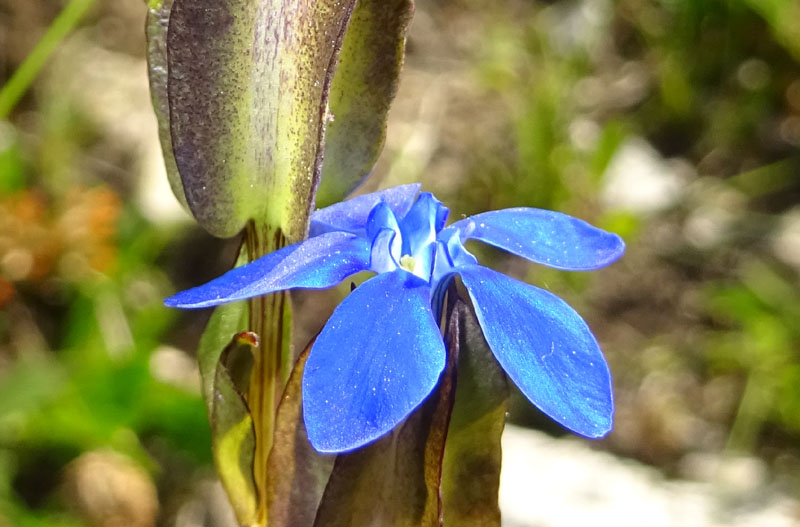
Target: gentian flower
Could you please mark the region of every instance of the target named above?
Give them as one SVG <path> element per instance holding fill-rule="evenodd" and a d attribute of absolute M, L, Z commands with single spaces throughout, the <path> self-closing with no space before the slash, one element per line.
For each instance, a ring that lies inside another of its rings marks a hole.
<path fill-rule="evenodd" d="M 534 405 L 565 427 L 585 437 L 602 437 L 612 428 L 613 400 L 609 370 L 597 342 L 584 320 L 558 296 L 479 265 L 463 244 L 472 238 L 541 264 L 563 270 L 593 270 L 619 259 L 625 248 L 619 236 L 598 229 L 581 220 L 560 213 L 529 208 L 517 208 L 488 212 L 463 219 L 445 228 L 448 211 L 431 193 L 420 193 L 416 183 L 365 195 L 316 211 L 311 218 L 310 237 L 237 268 L 204 285 L 178 293 L 164 301 L 170 307 L 201 308 L 294 288 L 318 289 L 333 286 L 354 273 L 367 270 L 378 273 L 351 292 L 335 310 L 314 343 L 306 363 L 303 380 L 303 410 L 309 441 L 320 452 L 341 452 L 354 449 L 385 435 L 407 416 L 432 392 L 445 365 L 445 345 L 438 325 L 444 292 L 455 275 L 459 275 L 470 297 L 486 341 L 504 371 Z"/>

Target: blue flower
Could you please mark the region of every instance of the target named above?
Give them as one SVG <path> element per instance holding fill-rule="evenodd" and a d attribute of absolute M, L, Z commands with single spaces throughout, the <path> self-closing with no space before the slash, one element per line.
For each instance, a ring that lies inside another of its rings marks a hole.
<path fill-rule="evenodd" d="M 561 213 L 528 208 L 516 208 L 477 214 L 444 227 L 449 210 L 428 192 L 419 194 L 419 184 L 396 187 L 355 198 L 318 211 L 312 215 L 310 238 L 267 255 L 198 287 L 181 292 L 164 301 L 170 307 L 201 308 L 294 288 L 318 289 L 333 286 L 352 274 L 367 270 L 377 273 L 345 298 L 325 325 L 312 348 L 305 367 L 303 382 L 303 409 L 308 436 L 313 446 L 320 452 L 343 452 L 362 446 L 387 433 L 412 412 L 434 388 L 445 365 L 445 348 L 438 323 L 444 289 L 458 273 L 471 299 L 486 341 L 505 372 L 534 405 L 565 427 L 585 437 L 602 437 L 612 428 L 613 402 L 610 374 L 598 344 L 584 320 L 561 299 L 548 292 L 479 265 L 463 244 L 468 239 L 478 240 L 540 264 L 564 270 L 595 270 L 620 258 L 625 246 L 618 236 Z"/>

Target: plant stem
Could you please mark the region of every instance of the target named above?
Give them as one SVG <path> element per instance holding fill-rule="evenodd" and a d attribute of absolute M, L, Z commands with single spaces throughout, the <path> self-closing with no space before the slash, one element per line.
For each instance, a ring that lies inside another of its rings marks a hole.
<path fill-rule="evenodd" d="M 0 90 L 0 119 L 7 117 L 30 86 L 53 52 L 61 42 L 74 28 L 90 7 L 94 4 L 95 0 L 70 0 L 69 2 L 53 21 L 41 39 L 4 86 Z"/>
<path fill-rule="evenodd" d="M 751 372 L 748 376 L 736 415 L 732 424 L 725 448 L 725 452 L 748 453 L 752 452 L 762 425 L 763 405 L 763 386 L 761 376 L 758 372 Z"/>
<path fill-rule="evenodd" d="M 255 448 L 253 473 L 258 495 L 258 526 L 266 527 L 268 522 L 267 469 L 268 458 L 273 444 L 274 424 L 277 407 L 287 379 L 287 365 L 290 361 L 290 319 L 287 312 L 290 308 L 288 293 L 282 292 L 274 294 L 256 297 L 250 300 L 249 329 L 259 335 L 261 344 L 255 353 L 247 398 L 254 426 L 255 438 Z M 246 239 L 249 260 L 251 261 L 286 245 L 286 240 L 279 229 L 259 229 L 251 223 L 247 226 Z"/>

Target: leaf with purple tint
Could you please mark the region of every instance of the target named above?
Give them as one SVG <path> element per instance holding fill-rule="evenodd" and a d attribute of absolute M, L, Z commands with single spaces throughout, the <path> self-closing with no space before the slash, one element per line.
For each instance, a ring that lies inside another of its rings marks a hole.
<path fill-rule="evenodd" d="M 167 174 L 168 180 L 174 194 L 183 206 L 188 208 L 182 182 L 180 178 L 173 153 L 170 133 L 167 83 L 168 79 L 167 70 L 167 31 L 173 0 L 150 0 L 148 4 L 148 12 L 146 20 L 147 60 L 151 99 L 158 125 L 158 133 Z"/>
<path fill-rule="evenodd" d="M 312 340 L 298 358 L 285 389 L 277 411 L 275 426 L 274 444 L 268 459 L 267 473 L 269 522 L 270 527 L 280 527 L 311 526 L 335 460 L 335 456 L 322 454 L 315 451 L 309 442 L 303 420 L 302 409 L 302 378 L 305 365 L 313 340 Z"/>
<path fill-rule="evenodd" d="M 212 234 L 225 237 L 237 234 L 249 220 L 281 230 L 291 243 L 301 240 L 305 234 L 320 173 L 329 88 L 337 62 L 337 57 L 355 0 L 174 0 L 167 34 L 168 68 L 168 96 L 172 145 L 189 207 L 198 222 Z"/>

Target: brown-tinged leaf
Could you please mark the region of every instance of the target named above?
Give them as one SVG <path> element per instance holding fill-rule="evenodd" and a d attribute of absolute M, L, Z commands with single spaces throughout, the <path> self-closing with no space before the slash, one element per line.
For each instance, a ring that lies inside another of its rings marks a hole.
<path fill-rule="evenodd" d="M 339 64 L 331 87 L 329 103 L 332 120 L 327 128 L 322 178 L 317 196 L 317 206 L 322 207 L 342 200 L 370 173 L 384 145 L 388 112 L 396 92 L 404 55 L 406 32 L 414 11 L 414 0 L 359 0 L 352 15 L 339 57 Z"/>
<path fill-rule="evenodd" d="M 504 426 L 508 399 L 508 389 L 506 377 L 491 352 L 473 315 L 463 302 L 457 301 L 452 317 L 460 321 L 461 330 L 457 371 L 458 384 L 448 433 L 442 472 L 442 493 L 445 527 L 500 527 L 500 516 L 498 501 L 499 480 L 501 465 L 501 437 Z"/>
<path fill-rule="evenodd" d="M 231 236 L 241 230 L 249 220 L 281 230 L 291 243 L 304 237 L 320 172 L 329 88 L 346 28 L 355 0 L 174 0 L 167 35 L 168 67 L 168 96 L 173 150 L 190 210 L 201 225 L 216 236 Z"/>
<path fill-rule="evenodd" d="M 181 204 L 188 208 L 185 195 L 173 154 L 169 123 L 169 113 L 167 87 L 167 31 L 173 0 L 149 0 L 146 22 L 147 58 L 151 98 L 158 125 L 158 132 L 169 183 L 173 192 Z"/>
<path fill-rule="evenodd" d="M 435 390 L 401 425 L 388 435 L 358 450 L 338 456 L 319 508 L 314 527 L 440 527 L 443 519 L 440 495 L 441 470 L 447 432 L 455 388 L 454 367 L 458 337 L 458 320 L 453 318 L 446 335 L 448 354 L 447 365 Z"/>
<path fill-rule="evenodd" d="M 273 447 L 268 459 L 267 476 L 269 503 L 269 527 L 311 527 L 321 498 L 332 469 L 335 456 L 321 454 L 315 451 L 308 440 L 303 419 L 302 406 L 302 379 L 305 363 L 314 341 L 312 340 L 299 357 L 287 384 L 277 412 Z"/>

